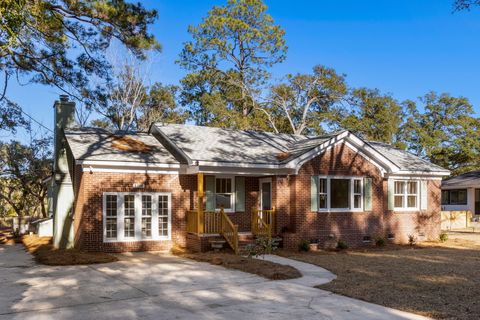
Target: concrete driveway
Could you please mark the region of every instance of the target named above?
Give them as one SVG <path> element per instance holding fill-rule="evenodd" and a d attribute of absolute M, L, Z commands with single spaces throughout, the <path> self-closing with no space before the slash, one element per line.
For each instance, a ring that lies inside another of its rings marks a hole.
<path fill-rule="evenodd" d="M 120 262 L 90 266 L 55 267 L 36 265 L 20 245 L 0 246 L 0 320 L 7 319 L 227 319 L 347 319 L 424 319 L 418 316 L 337 295 L 311 287 L 310 277 L 329 275 L 324 269 L 314 270 L 302 280 L 291 281 L 270 281 L 254 275 L 170 256 L 153 253 L 138 253 L 123 257 Z"/>

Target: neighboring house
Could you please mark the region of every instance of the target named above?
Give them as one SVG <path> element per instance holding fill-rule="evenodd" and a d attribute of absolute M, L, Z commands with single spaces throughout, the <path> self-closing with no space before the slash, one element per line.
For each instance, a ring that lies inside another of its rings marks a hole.
<path fill-rule="evenodd" d="M 450 178 L 443 180 L 441 185 L 442 191 L 442 210 L 449 211 L 469 211 L 476 215 L 480 215 L 480 171 L 472 171 Z"/>
<path fill-rule="evenodd" d="M 176 244 L 195 250 L 207 250 L 211 239 L 223 236 L 233 248 L 238 248 L 239 237 L 252 233 L 256 235 L 281 235 L 285 247 L 296 248 L 301 240 L 317 241 L 321 246 L 342 240 L 354 247 L 377 237 L 388 237 L 398 242 L 407 242 L 409 234 L 421 239 L 436 239 L 440 231 L 440 182 L 449 171 L 384 143 L 368 142 L 347 131 L 318 137 L 235 130 L 187 125 L 172 125 L 152 124 L 148 133 L 112 134 L 102 129 L 74 129 L 73 119 L 74 105 L 64 97 L 56 102 L 54 225 L 54 239 L 57 246 L 74 246 L 84 250 L 117 252 L 122 251 L 167 249 Z"/>

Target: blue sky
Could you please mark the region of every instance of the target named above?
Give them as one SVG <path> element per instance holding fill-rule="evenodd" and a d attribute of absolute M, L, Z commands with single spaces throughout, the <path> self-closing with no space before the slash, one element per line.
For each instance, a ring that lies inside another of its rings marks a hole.
<path fill-rule="evenodd" d="M 480 10 L 452 13 L 452 0 L 404 0 L 400 1 L 346 0 L 289 1 L 285 0 L 268 0 L 270 15 L 286 30 L 286 38 L 289 48 L 287 60 L 273 69 L 274 78 L 280 78 L 287 73 L 310 72 L 314 65 L 321 64 L 334 68 L 340 73 L 346 74 L 349 86 L 377 88 L 384 92 L 393 94 L 398 100 L 413 99 L 431 90 L 469 98 L 480 115 L 480 87 L 478 79 L 480 72 Z M 185 73 L 175 63 L 184 41 L 190 40 L 186 29 L 189 24 L 197 24 L 212 6 L 226 1 L 187 0 L 177 1 L 144 1 L 145 6 L 158 9 L 159 19 L 151 29 L 163 46 L 163 50 L 154 66 L 151 80 L 166 83 L 177 83 Z M 9 95 L 37 120 L 52 128 L 53 113 L 52 106 L 59 93 L 58 89 L 36 85 L 20 86 L 12 84 L 9 88 Z"/>

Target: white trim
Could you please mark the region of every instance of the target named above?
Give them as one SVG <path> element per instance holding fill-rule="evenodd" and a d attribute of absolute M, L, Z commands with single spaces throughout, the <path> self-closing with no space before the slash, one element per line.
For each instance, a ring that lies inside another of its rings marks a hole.
<path fill-rule="evenodd" d="M 259 210 L 262 210 L 263 206 L 262 201 L 263 201 L 262 190 L 262 183 L 270 183 L 270 200 L 271 208 L 273 208 L 273 185 L 272 178 L 260 178 L 259 181 L 259 199 L 260 197 L 259 206 L 260 204 Z"/>
<path fill-rule="evenodd" d="M 94 168 L 82 167 L 82 172 L 101 173 L 101 172 L 108 173 L 132 173 L 153 174 L 162 174 L 179 175 L 179 171 L 154 170 L 138 169 L 132 169 L 100 168 Z"/>
<path fill-rule="evenodd" d="M 319 175 L 318 178 L 327 180 L 327 208 L 319 208 L 317 212 L 319 213 L 338 212 L 364 212 L 364 178 L 366 177 L 360 176 L 354 176 L 332 175 Z M 331 179 L 346 179 L 350 180 L 349 187 L 350 187 L 349 196 L 349 208 L 331 208 Z M 361 186 L 361 197 L 362 199 L 360 203 L 360 208 L 353 208 L 354 202 L 354 196 L 353 192 L 354 190 L 354 180 L 360 180 Z"/>
<path fill-rule="evenodd" d="M 76 165 L 91 166 L 96 166 L 119 167 L 128 167 L 151 168 L 179 168 L 182 166 L 179 164 L 157 163 L 142 162 L 136 161 L 129 162 L 131 161 L 114 161 L 92 160 L 76 160 Z"/>
<path fill-rule="evenodd" d="M 171 224 L 172 215 L 171 192 L 103 192 L 102 196 L 103 200 L 102 216 L 103 220 L 102 224 L 103 226 L 103 242 L 106 243 L 132 242 L 145 241 L 152 241 L 171 240 L 172 233 L 171 232 L 172 227 Z M 106 195 L 113 195 L 117 196 L 117 239 L 107 238 L 106 235 Z M 135 237 L 132 238 L 124 236 L 124 202 L 123 197 L 126 195 L 134 195 L 135 203 L 134 202 L 135 208 Z M 142 221 L 141 198 L 142 195 L 151 195 L 152 199 L 152 221 L 151 225 L 152 231 L 152 236 L 148 238 L 142 237 L 141 226 Z M 162 195 L 167 196 L 168 198 L 168 236 L 158 236 L 158 196 Z"/>

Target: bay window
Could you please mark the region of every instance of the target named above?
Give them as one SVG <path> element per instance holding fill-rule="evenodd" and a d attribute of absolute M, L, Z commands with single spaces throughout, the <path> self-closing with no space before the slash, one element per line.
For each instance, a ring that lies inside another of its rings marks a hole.
<path fill-rule="evenodd" d="M 169 240 L 171 236 L 171 193 L 150 193 L 108 192 L 103 194 L 104 242 L 111 242 L 153 240 Z"/>

